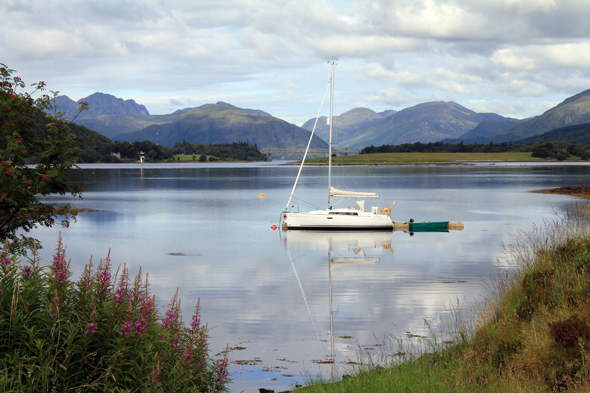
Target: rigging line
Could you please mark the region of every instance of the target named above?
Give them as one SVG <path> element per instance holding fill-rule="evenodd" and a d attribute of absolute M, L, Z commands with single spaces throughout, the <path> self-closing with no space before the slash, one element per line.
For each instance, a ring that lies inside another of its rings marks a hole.
<path fill-rule="evenodd" d="M 322 108 L 328 91 L 332 83 L 332 79 L 331 78 L 321 103 L 319 111 L 313 128 L 300 166 L 296 180 L 291 193 L 290 197 L 286 206 L 285 211 L 288 211 L 288 209 L 300 176 L 310 145 L 319 119 Z"/>
<path fill-rule="evenodd" d="M 288 251 L 288 255 L 292 265 L 302 294 L 311 320 L 316 334 L 316 336 L 322 352 L 322 356 L 326 357 L 325 356 L 324 349 L 322 344 L 321 339 L 314 321 L 304 290 L 299 277 L 292 258 L 289 252 Z"/>
<path fill-rule="evenodd" d="M 312 208 L 320 209 L 321 208 L 317 205 L 302 199 L 297 197 L 293 197 L 293 201 L 294 200 L 301 205 L 303 205 Z"/>

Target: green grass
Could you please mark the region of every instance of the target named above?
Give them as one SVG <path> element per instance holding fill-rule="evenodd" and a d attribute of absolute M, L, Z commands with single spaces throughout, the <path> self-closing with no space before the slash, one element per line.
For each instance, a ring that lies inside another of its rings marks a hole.
<path fill-rule="evenodd" d="M 450 330 L 454 331 L 455 341 L 452 345 L 440 344 L 440 334 L 424 340 L 420 347 L 401 345 L 402 356 L 392 356 L 400 351 L 400 345 L 394 345 L 377 361 L 359 356 L 360 366 L 347 371 L 353 376 L 330 384 L 320 380 L 311 380 L 303 390 L 307 393 L 326 392 L 549 392 L 555 391 L 590 392 L 590 205 L 581 205 L 551 220 L 547 220 L 529 233 L 522 232 L 514 235 L 514 243 L 506 247 L 504 261 L 511 269 L 500 270 L 499 278 L 491 283 L 492 295 L 478 306 L 476 316 L 466 323 L 458 322 Z M 455 321 L 463 321 L 459 314 Z"/>
<path fill-rule="evenodd" d="M 540 158 L 532 157 L 530 152 L 506 152 L 504 153 L 379 153 L 363 155 L 345 156 L 341 156 L 333 157 L 333 164 L 382 164 L 427 163 L 453 163 L 459 161 L 544 161 Z M 305 163 L 327 163 L 327 157 L 307 159 Z"/>
<path fill-rule="evenodd" d="M 174 158 L 178 160 L 180 162 L 199 162 L 200 155 L 196 154 L 195 157 L 195 159 L 193 159 L 193 155 L 175 155 Z"/>

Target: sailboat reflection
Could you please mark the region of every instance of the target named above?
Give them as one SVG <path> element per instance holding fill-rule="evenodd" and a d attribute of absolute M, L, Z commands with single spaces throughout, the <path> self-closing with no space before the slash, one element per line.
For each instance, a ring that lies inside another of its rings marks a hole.
<path fill-rule="evenodd" d="M 312 322 L 319 342 L 320 336 L 317 329 L 292 256 L 293 253 L 302 250 L 326 250 L 328 257 L 329 307 L 330 324 L 329 333 L 331 350 L 329 360 L 323 363 L 331 364 L 332 379 L 336 378 L 334 346 L 334 323 L 332 283 L 332 269 L 344 268 L 354 265 L 364 265 L 375 264 L 380 261 L 380 257 L 367 257 L 367 250 L 388 250 L 393 254 L 391 246 L 391 238 L 393 231 L 379 231 L 369 232 L 365 231 L 351 232 L 334 231 L 330 232 L 318 231 L 288 231 L 284 238 L 284 242 Z M 333 252 L 339 256 L 333 257 Z"/>

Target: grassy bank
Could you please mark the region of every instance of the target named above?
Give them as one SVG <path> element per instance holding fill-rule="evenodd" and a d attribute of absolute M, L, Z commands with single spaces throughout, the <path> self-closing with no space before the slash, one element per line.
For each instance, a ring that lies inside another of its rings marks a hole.
<path fill-rule="evenodd" d="M 420 348 L 415 347 L 406 348 L 392 345 L 389 352 L 380 359 L 381 366 L 375 366 L 376 362 L 363 359 L 363 364 L 348 372 L 353 376 L 331 384 L 313 381 L 303 390 L 310 392 L 549 392 L 557 391 L 590 392 L 590 205 L 582 205 L 538 226 L 531 233 L 519 233 L 514 236 L 514 243 L 506 248 L 503 260 L 510 268 L 502 270 L 498 279 L 492 283 L 493 294 L 479 306 L 477 316 L 467 325 L 457 324 L 454 329 L 454 343 L 440 343 L 440 338 L 425 339 Z"/>
<path fill-rule="evenodd" d="M 338 164 L 400 164 L 423 163 L 454 163 L 460 161 L 513 161 L 517 162 L 522 161 L 544 161 L 544 159 L 532 157 L 530 152 L 507 152 L 503 153 L 378 153 L 362 155 L 344 156 L 333 157 L 333 163 Z M 327 163 L 327 157 L 307 159 L 305 163 Z"/>

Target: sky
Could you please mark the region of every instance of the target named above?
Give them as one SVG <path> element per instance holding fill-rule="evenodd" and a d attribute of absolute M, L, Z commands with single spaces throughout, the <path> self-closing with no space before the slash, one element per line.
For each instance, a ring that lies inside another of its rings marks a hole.
<path fill-rule="evenodd" d="M 378 112 L 390 109 L 399 110 L 430 101 L 454 101 L 476 112 L 489 112 L 520 119 L 541 114 L 567 98 L 590 88 L 590 0 L 237 0 L 1 0 L 0 6 L 0 62 L 10 68 L 28 84 L 44 80 L 50 89 L 77 101 L 95 92 L 107 93 L 145 105 L 151 114 L 165 114 L 184 108 L 222 101 L 244 108 L 259 109 L 297 125 L 317 116 L 330 78 L 330 61 L 336 61 L 334 113 L 339 114 L 357 107 L 366 107 Z M 325 103 L 322 114 L 328 114 Z"/>

